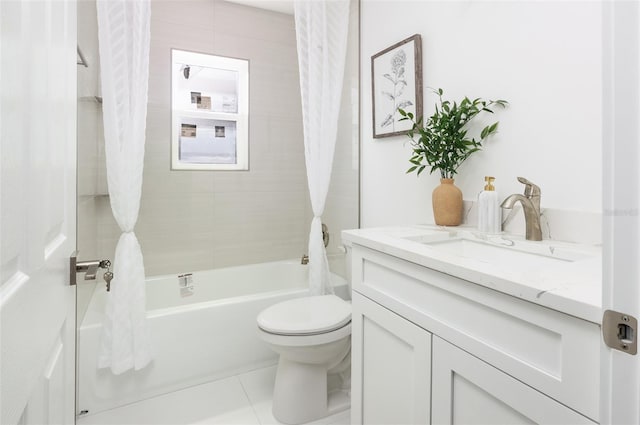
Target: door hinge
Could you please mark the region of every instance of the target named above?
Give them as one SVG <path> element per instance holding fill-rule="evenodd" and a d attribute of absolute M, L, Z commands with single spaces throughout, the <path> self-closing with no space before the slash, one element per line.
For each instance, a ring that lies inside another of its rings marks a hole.
<path fill-rule="evenodd" d="M 633 355 L 637 354 L 637 340 L 638 322 L 636 318 L 628 314 L 610 310 L 606 310 L 603 315 L 602 326 L 603 339 L 606 345 L 611 348 Z"/>

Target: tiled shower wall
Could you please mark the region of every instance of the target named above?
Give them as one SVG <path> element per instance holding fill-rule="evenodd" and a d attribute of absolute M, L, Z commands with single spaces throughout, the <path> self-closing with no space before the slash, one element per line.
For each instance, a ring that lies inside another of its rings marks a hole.
<path fill-rule="evenodd" d="M 338 134 L 336 143 L 332 174 L 323 216 L 323 222 L 329 227 L 330 241 L 327 250 L 331 269 L 336 273 L 345 276 L 346 271 L 340 270 L 344 264 L 342 252 L 341 230 L 359 228 L 359 222 L 359 61 L 359 18 L 358 1 L 351 0 L 350 11 L 349 33 L 346 57 L 346 64 L 338 125 Z M 309 233 L 307 228 L 304 233 Z"/>
<path fill-rule="evenodd" d="M 169 1 L 153 0 L 152 6 L 149 92 L 144 180 L 140 213 L 136 230 L 144 255 L 147 275 L 173 273 L 301 257 L 307 250 L 308 231 L 311 215 L 305 168 L 295 33 L 293 16 L 220 1 L 204 0 Z M 250 171 L 170 171 L 170 52 L 172 48 L 250 59 Z M 357 8 L 354 1 L 348 61 L 333 179 L 325 215 L 331 234 L 330 254 L 340 254 L 339 230 L 358 226 L 358 213 Z M 95 198 L 97 222 L 97 252 L 100 257 L 112 257 L 120 233 L 111 215 L 108 197 L 99 195 Z M 99 172 L 96 194 L 107 193 L 103 173 Z"/>
<path fill-rule="evenodd" d="M 100 165 L 101 157 L 100 150 L 103 145 L 102 118 L 102 108 L 96 97 L 100 95 L 96 2 L 80 1 L 77 6 L 77 26 L 78 44 L 84 55 L 88 66 L 77 66 L 77 177 L 77 246 L 79 259 L 84 260 L 98 259 L 98 208 L 102 203 L 99 194 L 100 173 L 104 170 Z M 77 287 L 78 322 L 82 320 L 95 286 L 94 282 L 85 282 Z"/>

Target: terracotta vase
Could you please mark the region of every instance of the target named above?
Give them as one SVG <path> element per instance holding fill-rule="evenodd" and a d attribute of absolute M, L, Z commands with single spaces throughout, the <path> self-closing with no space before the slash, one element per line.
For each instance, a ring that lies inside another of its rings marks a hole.
<path fill-rule="evenodd" d="M 456 226 L 461 224 L 463 206 L 461 190 L 454 184 L 454 179 L 441 178 L 440 181 L 442 183 L 433 190 L 432 197 L 434 218 L 437 225 L 450 226 Z"/>

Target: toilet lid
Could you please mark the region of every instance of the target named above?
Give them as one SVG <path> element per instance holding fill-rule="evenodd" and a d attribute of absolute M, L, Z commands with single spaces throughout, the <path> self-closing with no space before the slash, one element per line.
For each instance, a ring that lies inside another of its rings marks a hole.
<path fill-rule="evenodd" d="M 351 321 L 351 305 L 335 295 L 322 295 L 320 296 L 311 296 L 284 301 L 269 307 L 260 313 L 257 319 L 259 327 L 265 331 L 270 333 L 288 335 L 300 335 L 324 333 L 340 328 Z"/>

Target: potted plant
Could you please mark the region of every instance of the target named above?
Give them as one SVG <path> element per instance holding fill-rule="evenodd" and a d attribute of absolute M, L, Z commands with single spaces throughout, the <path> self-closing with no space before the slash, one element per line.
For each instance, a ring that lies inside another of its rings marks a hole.
<path fill-rule="evenodd" d="M 467 124 L 481 112 L 493 113 L 493 106 L 506 107 L 509 103 L 504 100 L 486 101 L 480 98 L 472 100 L 466 97 L 458 103 L 443 99 L 443 89 L 434 90 L 440 100 L 435 106 L 435 112 L 426 121 L 424 125 L 422 117 L 415 117 L 412 113 L 399 109 L 401 120 L 410 120 L 414 125 L 408 133 L 412 147 L 411 166 L 406 173 L 415 172 L 420 175 L 428 165 L 431 173 L 439 169 L 442 183 L 433 191 L 432 197 L 435 222 L 439 225 L 460 225 L 462 218 L 462 193 L 454 184 L 454 177 L 460 165 L 473 153 L 481 150 L 483 142 L 497 131 L 498 122 L 487 125 L 481 130 L 479 138 L 469 136 Z"/>

